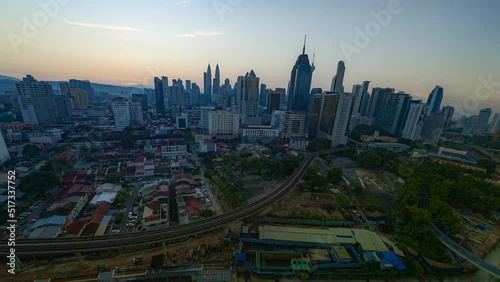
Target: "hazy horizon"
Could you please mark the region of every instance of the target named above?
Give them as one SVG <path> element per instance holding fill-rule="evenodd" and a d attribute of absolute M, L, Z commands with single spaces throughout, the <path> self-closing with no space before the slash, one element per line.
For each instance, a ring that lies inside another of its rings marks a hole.
<path fill-rule="evenodd" d="M 345 91 L 350 92 L 353 84 L 358 84 L 365 80 L 371 81 L 371 87 L 391 87 L 425 100 L 436 84 L 444 88 L 443 105 L 466 105 L 466 113 L 473 114 L 486 106 L 500 110 L 500 83 L 487 86 L 478 78 L 500 82 L 498 47 L 500 42 L 500 20 L 496 14 L 500 7 L 500 2 L 491 0 L 477 1 L 453 0 L 439 1 L 384 0 L 368 1 L 256 1 L 234 0 L 198 1 L 183 0 L 159 1 L 60 1 L 52 0 L 52 8 L 42 7 L 38 1 L 12 1 L 0 3 L 0 8 L 7 12 L 0 25 L 2 52 L 0 56 L 0 73 L 19 78 L 31 73 L 38 80 L 88 79 L 92 82 L 126 86 L 145 85 L 153 86 L 153 76 L 163 76 L 196 82 L 203 90 L 203 73 L 210 61 L 213 74 L 219 62 L 222 83 L 227 76 L 233 85 L 237 77 L 253 69 L 261 82 L 267 84 L 268 88 L 287 87 L 291 69 L 303 47 L 303 36 L 307 34 L 306 52 L 311 60 L 315 53 L 315 67 L 312 86 L 328 90 L 339 60 L 345 60 L 346 70 L 344 82 Z M 368 38 L 368 44 L 356 44 L 357 28 L 367 34 L 366 28 L 374 23 L 379 27 Z M 347 57 L 342 48 L 349 45 L 359 50 Z M 391 15 L 387 21 L 377 21 L 375 14 Z M 33 33 L 26 32 L 29 23 L 36 28 Z"/>

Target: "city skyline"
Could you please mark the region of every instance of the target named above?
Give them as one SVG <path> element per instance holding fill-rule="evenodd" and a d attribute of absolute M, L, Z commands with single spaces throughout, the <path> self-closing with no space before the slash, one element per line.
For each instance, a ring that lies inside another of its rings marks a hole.
<path fill-rule="evenodd" d="M 287 87 L 290 69 L 303 46 L 303 35 L 308 35 L 307 52 L 311 57 L 315 53 L 315 70 L 310 87 L 328 89 L 338 61 L 344 60 L 349 71 L 344 80 L 347 92 L 354 85 L 370 79 L 373 87 L 389 87 L 409 93 L 416 98 L 425 98 L 436 85 L 442 86 L 448 94 L 442 104 L 463 104 L 467 96 L 473 95 L 481 82 L 478 77 L 499 81 L 497 66 L 500 60 L 494 53 L 500 37 L 497 29 L 491 27 L 498 26 L 499 21 L 495 14 L 500 5 L 497 1 L 482 1 L 480 5 L 467 1 L 442 1 L 438 2 L 422 1 L 416 6 L 414 2 L 401 0 L 397 14 L 392 14 L 386 26 L 381 26 L 377 35 L 369 38 L 369 44 L 347 58 L 341 48 L 347 44 L 355 47 L 356 28 L 364 29 L 374 18 L 373 13 L 387 10 L 389 1 L 327 2 L 294 2 L 283 16 L 278 12 L 282 6 L 280 0 L 271 3 L 238 1 L 227 2 L 173 1 L 140 7 L 134 2 L 124 2 L 119 7 L 119 16 L 108 14 L 116 5 L 99 2 L 99 12 L 95 11 L 96 1 L 60 3 L 54 16 L 49 15 L 46 25 L 38 27 L 31 39 L 22 35 L 26 21 L 33 22 L 33 15 L 44 11 L 36 1 L 1 3 L 2 10 L 9 10 L 0 29 L 5 36 L 0 41 L 4 51 L 0 56 L 0 74 L 21 78 L 28 73 L 40 80 L 88 79 L 94 82 L 130 86 L 145 84 L 153 87 L 153 76 L 190 79 L 199 85 L 203 84 L 203 72 L 209 62 L 221 65 L 221 80 L 227 77 L 233 82 L 252 68 L 269 88 Z M 487 105 L 500 110 L 500 97 L 491 96 L 480 101 L 477 110 Z M 171 17 L 150 17 L 173 9 L 177 12 Z M 271 17 L 276 24 L 270 29 L 264 20 Z M 199 19 L 197 11 L 204 10 L 206 15 L 206 20 Z M 331 10 L 338 10 L 337 17 L 325 17 Z M 500 94 L 500 90 L 497 86 L 491 94 Z M 185 18 L 181 25 L 174 21 L 179 18 Z M 26 40 L 13 41 L 16 35 Z M 257 11 L 259 16 L 250 18 Z M 216 3 L 225 4 L 216 8 Z"/>

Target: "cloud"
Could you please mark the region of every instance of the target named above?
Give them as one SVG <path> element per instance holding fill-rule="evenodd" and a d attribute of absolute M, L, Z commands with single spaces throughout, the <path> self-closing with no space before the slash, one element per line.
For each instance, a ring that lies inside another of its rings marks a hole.
<path fill-rule="evenodd" d="M 87 27 L 104 29 L 120 31 L 131 31 L 135 32 L 140 30 L 139 29 L 131 27 L 125 26 L 118 26 L 110 25 L 96 24 L 79 22 L 71 21 L 64 20 L 65 23 L 72 25 Z"/>
<path fill-rule="evenodd" d="M 224 31 L 194 31 L 194 32 L 179 34 L 175 35 L 178 37 L 193 38 L 202 38 L 206 37 L 215 36 L 221 35 L 227 33 Z"/>

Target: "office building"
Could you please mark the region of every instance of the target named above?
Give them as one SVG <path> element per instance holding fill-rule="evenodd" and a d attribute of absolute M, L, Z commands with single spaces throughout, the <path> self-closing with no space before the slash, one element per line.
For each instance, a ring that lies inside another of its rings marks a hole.
<path fill-rule="evenodd" d="M 343 82 L 345 71 L 345 65 L 343 61 L 339 61 L 338 63 L 336 75 L 333 77 L 330 91 L 333 92 L 342 92 L 344 91 Z"/>
<path fill-rule="evenodd" d="M 181 113 L 181 114 L 176 116 L 176 128 L 182 130 L 184 130 L 188 128 L 188 114 L 186 113 Z"/>
<path fill-rule="evenodd" d="M 209 111 L 208 114 L 208 128 L 209 134 L 217 139 L 225 140 L 237 138 L 239 137 L 240 129 L 240 116 L 237 114 L 225 111 Z"/>
<path fill-rule="evenodd" d="M 259 78 L 255 74 L 252 69 L 251 72 L 246 74 L 244 78 L 238 80 L 238 90 L 240 99 L 239 103 L 239 112 L 241 116 L 241 120 L 242 124 L 262 124 L 262 117 L 259 116 L 259 111 L 258 107 L 259 99 Z"/>
<path fill-rule="evenodd" d="M 173 86 L 169 87 L 171 95 L 171 99 L 170 104 L 171 107 L 181 106 L 184 105 L 184 90 L 182 86 L 178 84 L 174 84 Z"/>
<path fill-rule="evenodd" d="M 377 117 L 377 125 L 385 132 L 390 135 L 398 137 L 401 136 L 402 131 L 405 124 L 407 115 L 411 100 L 411 96 L 401 91 L 400 92 L 392 94 L 385 95 L 383 102 L 381 106 L 381 111 Z"/>
<path fill-rule="evenodd" d="M 201 107 L 200 108 L 200 120 L 199 125 L 198 127 L 202 129 L 208 129 L 209 116 L 208 115 L 209 112 L 215 110 L 215 107 L 213 106 L 203 106 Z"/>
<path fill-rule="evenodd" d="M 437 85 L 429 95 L 427 102 L 428 107 L 428 111 L 427 115 L 430 116 L 431 113 L 439 112 L 441 109 L 441 104 L 443 97 L 443 88 Z"/>
<path fill-rule="evenodd" d="M 222 103 L 222 98 L 220 95 L 220 90 L 219 92 L 220 84 L 220 72 L 218 63 L 217 63 L 215 71 L 215 75 L 213 80 L 212 89 L 212 100 L 217 102 L 218 104 Z"/>
<path fill-rule="evenodd" d="M 154 86 L 156 110 L 156 114 L 159 115 L 165 115 L 166 111 L 165 110 L 165 100 L 164 89 L 162 79 L 155 77 L 154 80 Z"/>
<path fill-rule="evenodd" d="M 402 134 L 402 137 L 412 140 L 420 140 L 421 136 L 421 133 L 426 115 L 428 106 L 420 100 L 411 101 L 407 117 Z"/>
<path fill-rule="evenodd" d="M 141 106 L 143 113 L 147 113 L 148 111 L 148 98 L 146 94 L 132 94 L 132 101 L 134 102 L 138 102 L 142 105 Z"/>
<path fill-rule="evenodd" d="M 495 113 L 494 117 L 491 124 L 489 128 L 490 129 L 490 133 L 496 133 L 499 129 L 500 131 L 500 113 Z"/>
<path fill-rule="evenodd" d="M 91 85 L 90 81 L 86 80 L 69 79 L 69 86 L 71 91 L 71 88 L 77 88 L 88 91 L 87 92 L 87 97 L 88 101 L 94 101 L 96 98 L 94 91 L 94 90 Z"/>
<path fill-rule="evenodd" d="M 74 109 L 84 109 L 88 108 L 89 100 L 88 92 L 86 89 L 76 88 L 70 88 L 70 94 L 73 98 L 74 104 Z"/>
<path fill-rule="evenodd" d="M 318 127 L 319 123 L 319 117 L 321 113 L 322 104 L 323 98 L 323 94 L 320 93 L 316 93 L 312 98 L 310 102 L 311 104 L 310 115 L 309 138 L 316 138 L 317 136 Z"/>
<path fill-rule="evenodd" d="M 127 99 L 120 97 L 112 99 L 112 109 L 115 123 L 115 127 L 116 131 L 124 131 L 122 130 L 130 125 L 131 117 L 130 107 L 129 102 Z"/>
<path fill-rule="evenodd" d="M 317 137 L 327 138 L 332 141 L 332 147 L 336 147 L 339 145 L 345 145 L 347 141 L 347 131 L 353 105 L 353 96 L 351 93 L 335 92 L 323 92 L 321 104 L 321 111 L 319 117 L 319 122 L 318 126 Z"/>
<path fill-rule="evenodd" d="M 60 121 L 52 88 L 50 84 L 46 82 L 38 81 L 28 74 L 23 80 L 16 83 L 16 87 L 18 92 L 18 98 L 21 110 L 23 121 L 27 123 L 40 124 L 45 124 L 56 123 Z"/>
<path fill-rule="evenodd" d="M 144 120 L 143 115 L 142 106 L 140 102 L 131 102 L 129 103 L 130 107 L 130 123 L 133 124 L 138 125 L 142 125 L 144 124 Z M 116 120 L 115 123 L 116 125 Z"/>
<path fill-rule="evenodd" d="M 387 88 L 373 87 L 372 92 L 369 103 L 366 116 L 367 116 L 375 120 L 381 111 L 385 96 L 394 93 L 394 89 L 392 88 Z"/>
<path fill-rule="evenodd" d="M 270 114 L 275 110 L 279 110 L 280 109 L 282 93 L 281 93 L 278 91 L 267 90 L 267 113 Z"/>
<path fill-rule="evenodd" d="M 307 139 L 309 130 L 310 120 L 310 116 L 307 112 L 303 111 L 288 111 L 284 112 L 274 111 L 279 113 L 279 124 L 280 134 L 282 139 L 298 138 Z M 273 122 L 270 124 L 273 125 Z"/>
<path fill-rule="evenodd" d="M 474 132 L 475 135 L 480 135 L 486 133 L 486 132 L 488 128 L 488 122 L 490 118 L 492 112 L 491 108 L 484 108 L 486 109 L 481 109 L 478 116 Z"/>
<path fill-rule="evenodd" d="M 71 95 L 70 94 L 70 86 L 69 82 L 60 82 L 59 84 L 60 88 L 60 92 L 61 96 Z"/>
<path fill-rule="evenodd" d="M 72 105 L 73 97 L 68 95 L 68 96 L 55 95 L 55 101 L 57 112 L 57 114 L 60 119 L 64 119 L 72 117 Z"/>
<path fill-rule="evenodd" d="M 304 39 L 303 53 L 299 55 L 297 60 L 291 71 L 291 76 L 289 84 L 288 101 L 288 110 L 295 111 L 307 111 L 308 109 L 310 89 L 311 89 L 312 76 L 314 69 L 314 63 L 311 65 L 309 62 L 308 56 L 305 52 L 305 41 Z"/>
<path fill-rule="evenodd" d="M 210 104 L 212 101 L 212 79 L 210 63 L 209 65 L 208 63 L 207 72 L 204 72 L 204 95 L 203 99 L 205 104 Z"/>
<path fill-rule="evenodd" d="M 263 107 L 263 108 L 267 106 L 267 96 L 268 94 L 267 85 L 262 83 L 260 86 L 259 102 L 259 106 Z"/>
<path fill-rule="evenodd" d="M 422 140 L 427 142 L 436 143 L 438 142 L 441 135 L 443 131 L 446 120 L 446 115 L 441 111 L 432 113 L 425 118 L 423 127 L 421 133 Z M 432 106 L 428 104 L 427 106 Z M 429 109 L 428 112 L 429 114 Z"/>
<path fill-rule="evenodd" d="M 161 77 L 162 87 L 163 98 L 164 104 L 164 108 L 167 109 L 171 107 L 172 106 L 171 101 L 171 94 L 170 90 L 168 77 L 164 76 Z"/>

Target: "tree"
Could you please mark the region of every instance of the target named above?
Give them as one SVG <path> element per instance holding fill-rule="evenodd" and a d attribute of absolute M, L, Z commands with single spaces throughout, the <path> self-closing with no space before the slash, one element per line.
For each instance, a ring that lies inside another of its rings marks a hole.
<path fill-rule="evenodd" d="M 24 146 L 23 151 L 22 153 L 24 157 L 32 158 L 34 157 L 38 157 L 42 151 L 42 150 L 39 146 L 31 144 L 28 144 Z"/>
<path fill-rule="evenodd" d="M 115 219 L 115 223 L 118 224 L 122 223 L 122 222 L 124 218 L 124 213 L 122 212 L 120 212 L 116 214 Z"/>
<path fill-rule="evenodd" d="M 60 144 L 62 145 L 58 145 L 55 149 L 54 147 L 54 152 L 58 154 L 62 153 L 71 148 L 72 147 L 68 144 Z"/>
<path fill-rule="evenodd" d="M 343 172 L 341 168 L 332 168 L 334 169 L 329 169 L 327 173 L 327 179 L 329 183 L 335 184 L 339 183 L 342 179 Z"/>
<path fill-rule="evenodd" d="M 51 171 L 39 171 L 30 174 L 22 178 L 19 184 L 19 190 L 29 193 L 34 193 L 39 196 L 44 196 L 47 191 L 53 188 L 60 183 L 55 173 Z"/>
<path fill-rule="evenodd" d="M 329 149 L 332 147 L 331 142 L 332 141 L 326 138 L 317 138 L 310 141 L 309 147 L 308 149 L 312 152 L 328 149 Z"/>
<path fill-rule="evenodd" d="M 213 217 L 214 215 L 214 214 L 213 210 L 208 209 L 204 209 L 201 214 L 202 217 L 206 218 Z"/>
<path fill-rule="evenodd" d="M 481 159 L 477 160 L 478 164 L 483 167 L 486 168 L 488 173 L 492 173 L 495 172 L 496 168 L 496 162 L 493 161 L 488 159 Z"/>
<path fill-rule="evenodd" d="M 110 173 L 106 175 L 105 180 L 106 182 L 115 183 L 119 182 L 122 179 L 122 175 L 120 173 L 116 172 L 117 173 Z"/>

